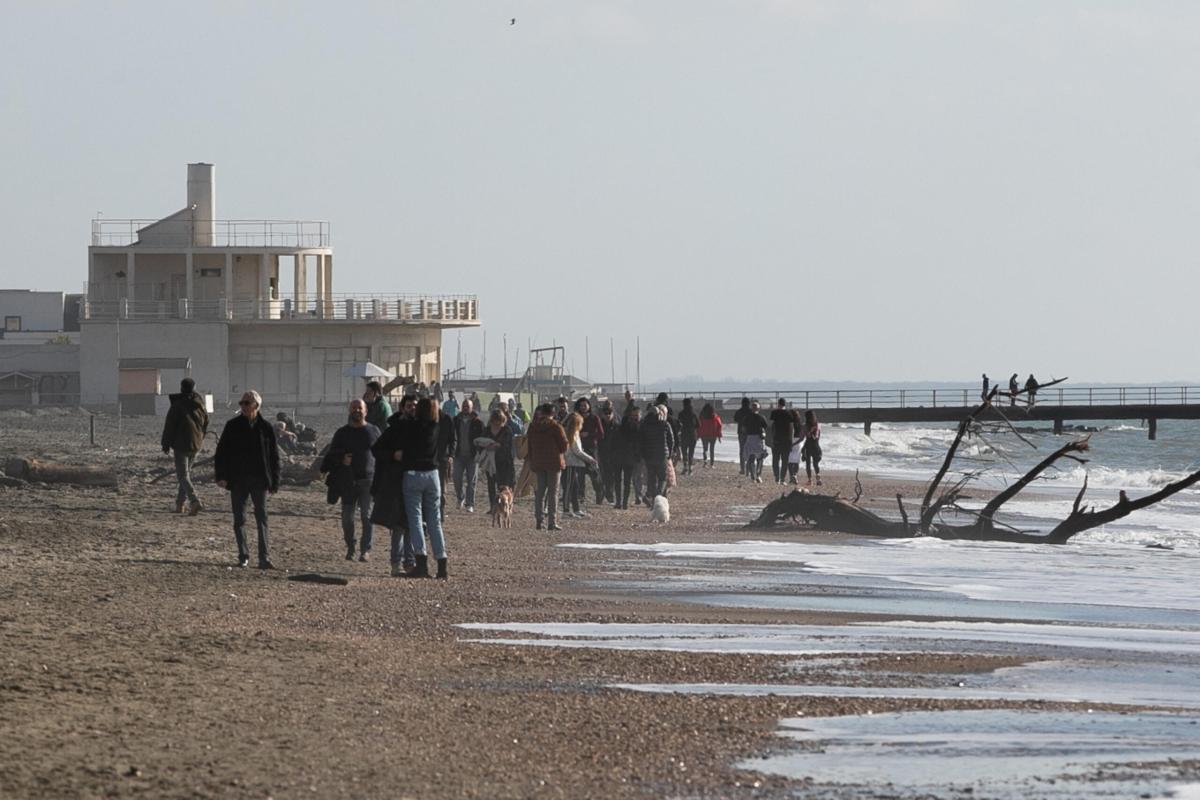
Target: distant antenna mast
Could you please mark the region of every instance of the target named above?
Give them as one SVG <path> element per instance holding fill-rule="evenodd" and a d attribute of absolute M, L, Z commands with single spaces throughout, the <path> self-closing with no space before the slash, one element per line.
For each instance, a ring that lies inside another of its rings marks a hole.
<path fill-rule="evenodd" d="M 457 347 L 455 368 L 460 370 L 463 365 L 462 350 L 461 331 L 459 331 L 457 337 Z"/>
<path fill-rule="evenodd" d="M 486 363 L 487 341 L 486 329 L 483 333 L 483 339 L 481 359 L 481 368 L 480 377 L 486 377 Z"/>
<path fill-rule="evenodd" d="M 506 380 L 508 377 L 508 363 L 507 340 L 507 335 L 506 333 L 502 335 L 503 341 L 503 370 L 504 368 L 503 376 Z"/>

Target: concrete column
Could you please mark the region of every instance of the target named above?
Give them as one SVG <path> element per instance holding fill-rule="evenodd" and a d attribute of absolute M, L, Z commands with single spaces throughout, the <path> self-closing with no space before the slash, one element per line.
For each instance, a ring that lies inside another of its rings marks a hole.
<path fill-rule="evenodd" d="M 126 276 L 126 297 L 129 302 L 135 302 L 135 274 L 136 276 L 135 255 L 132 251 L 127 253 Z"/>
<path fill-rule="evenodd" d="M 270 318 L 271 310 L 271 292 L 270 288 L 271 266 L 271 255 L 267 253 L 262 253 L 259 263 L 257 296 L 259 301 L 258 306 L 258 316 L 262 318 Z"/>
<path fill-rule="evenodd" d="M 1149 432 L 1149 440 L 1157 440 L 1157 418 L 1151 418 L 1148 420 Z"/>
<path fill-rule="evenodd" d="M 1063 424 L 1064 422 L 1062 418 L 1055 418 L 1053 421 L 1053 434 L 1057 435 L 1061 435 L 1063 432 Z"/>
<path fill-rule="evenodd" d="M 233 294 L 233 255 L 230 251 L 225 253 L 225 263 L 223 271 L 224 283 L 224 300 L 225 310 L 223 316 L 231 319 L 234 313 Z"/>
<path fill-rule="evenodd" d="M 184 263 L 186 266 L 187 274 L 184 279 L 184 296 L 186 300 L 191 301 L 194 291 L 194 272 L 197 271 L 193 269 L 192 260 L 192 251 L 188 251 L 184 257 Z"/>
<path fill-rule="evenodd" d="M 327 302 L 332 306 L 333 284 L 333 273 L 332 262 L 333 258 L 332 254 L 326 254 L 322 257 L 323 265 L 323 276 L 325 295 Z"/>
<path fill-rule="evenodd" d="M 314 274 L 314 307 L 319 318 L 324 318 L 330 313 L 330 307 L 326 304 L 325 277 L 321 262 L 321 255 L 317 253 Z"/>
<path fill-rule="evenodd" d="M 305 307 L 307 290 L 306 281 L 307 276 L 303 257 L 297 254 L 294 258 L 293 278 L 294 286 L 293 300 L 298 310 L 302 311 Z"/>

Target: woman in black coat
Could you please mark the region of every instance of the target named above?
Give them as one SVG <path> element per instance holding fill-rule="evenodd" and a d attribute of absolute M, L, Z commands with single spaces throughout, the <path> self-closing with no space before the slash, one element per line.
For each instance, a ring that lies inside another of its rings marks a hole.
<path fill-rule="evenodd" d="M 372 488 L 373 504 L 372 523 L 389 528 L 391 536 L 391 550 L 390 554 L 391 574 L 395 577 L 402 577 L 407 569 L 416 563 L 407 534 L 408 525 L 403 496 L 403 468 L 396 455 L 402 448 L 406 425 L 412 421 L 400 411 L 389 418 L 386 429 L 371 448 L 375 458 L 376 468 Z"/>
<path fill-rule="evenodd" d="M 640 450 L 640 409 L 635 406 L 628 409 L 615 433 L 615 439 L 612 444 L 613 482 L 615 497 L 614 508 L 627 509 L 633 478 L 641 459 Z"/>

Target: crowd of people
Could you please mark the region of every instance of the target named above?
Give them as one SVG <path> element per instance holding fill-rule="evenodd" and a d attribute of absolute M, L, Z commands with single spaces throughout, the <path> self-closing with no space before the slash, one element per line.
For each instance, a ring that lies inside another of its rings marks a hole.
<path fill-rule="evenodd" d="M 341 524 L 347 560 L 369 561 L 376 525 L 390 532 L 390 572 L 395 577 L 430 578 L 429 549 L 436 564 L 436 578 L 448 579 L 449 561 L 444 520 L 450 490 L 460 512 L 475 513 L 477 484 L 482 474 L 493 514 L 501 493 L 533 494 L 535 529 L 559 531 L 562 517 L 586 518 L 589 489 L 594 503 L 625 511 L 632 504 L 650 506 L 695 470 L 695 449 L 701 444 L 701 468 L 715 467 L 717 442 L 723 439 L 723 421 L 711 402 L 696 412 L 689 397 L 676 415 L 665 392 L 643 407 L 627 391 L 621 411 L 608 399 L 595 408 L 588 397 L 541 404 L 530 417 L 518 400 L 494 397 L 485 412 L 475 394 L 458 401 L 452 390 L 440 401 L 441 388 L 405 395 L 394 412 L 379 383 L 371 381 L 362 398 L 350 401 L 346 423 L 335 431 L 320 461 L 329 504 L 341 504 Z M 262 396 L 250 389 L 239 400 L 239 414 L 224 425 L 214 459 L 216 484 L 230 492 L 239 566 L 249 566 L 245 509 L 253 504 L 259 569 L 271 569 L 266 498 L 280 489 L 281 435 L 295 432 L 290 418 L 281 413 L 273 425 L 261 416 Z M 767 419 L 754 401 L 745 397 L 734 417 L 739 445 L 740 473 L 758 484 L 769 446 L 776 483 L 798 483 L 799 463 L 805 464 L 809 484 L 820 483 L 820 427 L 813 412 L 790 409 L 782 397 Z M 164 452 L 174 451 L 178 485 L 176 512 L 198 513 L 201 506 L 189 475 L 209 420 L 191 379 L 185 379 L 168 415 L 161 440 Z"/>

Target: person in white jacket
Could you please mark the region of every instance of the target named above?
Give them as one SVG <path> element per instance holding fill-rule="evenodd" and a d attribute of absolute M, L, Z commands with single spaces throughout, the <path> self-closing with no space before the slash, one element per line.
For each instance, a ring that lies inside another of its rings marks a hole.
<path fill-rule="evenodd" d="M 598 469 L 598 462 L 583 450 L 580 440 L 580 432 L 583 425 L 583 418 L 579 413 L 573 412 L 566 417 L 564 429 L 568 443 L 568 447 L 565 457 L 567 468 L 567 494 L 564 500 L 564 513 L 569 516 L 580 518 L 588 517 L 588 513 L 580 511 L 580 500 L 585 489 L 586 477 L 589 470 Z"/>

